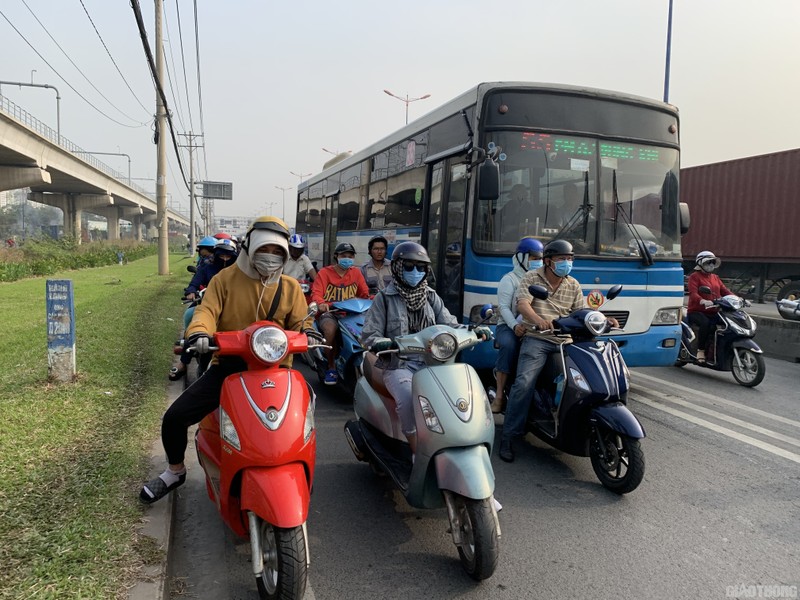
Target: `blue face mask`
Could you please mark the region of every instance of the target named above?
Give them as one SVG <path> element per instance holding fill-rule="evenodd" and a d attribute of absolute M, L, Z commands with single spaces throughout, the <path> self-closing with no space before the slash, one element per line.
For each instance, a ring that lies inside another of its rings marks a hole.
<path fill-rule="evenodd" d="M 354 258 L 339 258 L 338 260 L 338 264 L 341 268 L 346 270 L 353 266 L 354 262 Z"/>
<path fill-rule="evenodd" d="M 571 260 L 564 260 L 559 262 L 554 262 L 552 265 L 553 270 L 558 277 L 566 277 L 571 271 L 573 264 Z"/>
<path fill-rule="evenodd" d="M 543 266 L 543 262 L 540 258 L 539 260 L 533 260 L 529 261 L 528 266 L 528 271 L 533 271 L 538 269 L 542 267 Z"/>
<path fill-rule="evenodd" d="M 402 274 L 403 281 L 410 287 L 415 287 L 426 277 L 426 272 L 421 272 L 416 269 L 411 270 L 413 271 L 403 271 Z"/>

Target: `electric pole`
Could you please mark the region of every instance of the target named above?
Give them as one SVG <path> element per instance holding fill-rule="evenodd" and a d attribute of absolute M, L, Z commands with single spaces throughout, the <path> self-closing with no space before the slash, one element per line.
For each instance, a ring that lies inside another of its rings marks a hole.
<path fill-rule="evenodd" d="M 194 139 L 203 135 L 190 133 L 178 135 L 188 138 L 188 144 L 180 146 L 189 149 L 189 171 L 190 177 L 189 181 L 190 195 L 190 247 L 189 252 L 191 256 L 195 248 L 195 184 L 193 176 L 193 150 L 202 146 L 202 144 L 195 144 Z"/>
<path fill-rule="evenodd" d="M 168 131 L 166 113 L 166 108 L 159 93 L 156 89 L 156 110 L 158 139 L 157 144 L 157 168 L 156 189 L 157 211 L 157 224 L 159 232 L 158 251 L 158 266 L 160 275 L 169 275 L 169 230 L 167 214 L 166 172 L 167 168 L 166 146 Z M 164 82 L 164 61 L 162 23 L 163 11 L 163 0 L 155 0 L 155 38 L 156 60 L 156 77 L 159 82 Z"/>

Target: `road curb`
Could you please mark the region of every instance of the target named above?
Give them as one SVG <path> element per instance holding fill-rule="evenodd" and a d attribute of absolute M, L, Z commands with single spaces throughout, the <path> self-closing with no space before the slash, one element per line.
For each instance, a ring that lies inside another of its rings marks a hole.
<path fill-rule="evenodd" d="M 800 362 L 800 322 L 751 314 L 757 325 L 755 341 L 767 355 L 792 362 Z"/>

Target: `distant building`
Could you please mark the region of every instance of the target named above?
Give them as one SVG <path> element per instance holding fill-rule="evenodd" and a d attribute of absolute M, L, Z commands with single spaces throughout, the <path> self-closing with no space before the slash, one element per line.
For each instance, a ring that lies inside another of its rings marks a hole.
<path fill-rule="evenodd" d="M 217 216 L 214 221 L 215 225 L 213 228 L 214 232 L 221 231 L 237 236 L 244 235 L 249 227 L 253 220 L 253 216 Z"/>

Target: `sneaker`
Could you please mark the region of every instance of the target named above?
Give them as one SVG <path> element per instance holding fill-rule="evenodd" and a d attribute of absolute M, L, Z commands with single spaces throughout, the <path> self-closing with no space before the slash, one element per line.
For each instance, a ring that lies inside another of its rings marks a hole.
<path fill-rule="evenodd" d="M 324 385 L 336 385 L 338 382 L 338 374 L 336 370 L 329 370 L 325 372 L 324 381 Z"/>
<path fill-rule="evenodd" d="M 697 350 L 697 362 L 703 363 L 707 362 L 706 361 L 705 351 L 701 350 Z"/>

